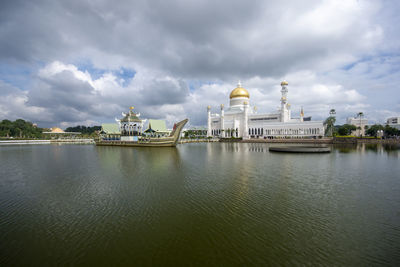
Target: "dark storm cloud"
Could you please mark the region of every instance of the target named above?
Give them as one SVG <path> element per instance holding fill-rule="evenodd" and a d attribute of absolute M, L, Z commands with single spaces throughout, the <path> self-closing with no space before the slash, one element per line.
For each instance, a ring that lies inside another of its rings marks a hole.
<path fill-rule="evenodd" d="M 6 19 L 2 19 L 0 54 L 2 59 L 35 60 L 51 61 L 56 60 L 76 61 L 81 57 L 88 57 L 92 60 L 101 62 L 102 59 L 91 58 L 109 55 L 119 56 L 132 64 L 166 71 L 172 75 L 185 78 L 230 79 L 234 77 L 251 77 L 255 75 L 282 75 L 289 70 L 312 65 L 335 49 L 335 53 L 348 53 L 347 48 L 352 47 L 362 33 L 358 27 L 346 29 L 332 36 L 317 34 L 311 29 L 299 28 L 295 25 L 301 12 L 311 12 L 321 4 L 319 1 L 309 1 L 306 5 L 291 1 L 284 1 L 277 4 L 273 1 L 178 1 L 120 1 L 116 4 L 108 1 L 29 1 L 12 4 L 6 2 L 2 13 Z"/>
<path fill-rule="evenodd" d="M 181 80 L 177 81 L 169 80 L 153 80 L 143 86 L 143 90 L 141 95 L 142 97 L 142 103 L 146 105 L 176 104 L 180 104 L 184 102 L 189 93 L 189 91 L 186 83 Z"/>

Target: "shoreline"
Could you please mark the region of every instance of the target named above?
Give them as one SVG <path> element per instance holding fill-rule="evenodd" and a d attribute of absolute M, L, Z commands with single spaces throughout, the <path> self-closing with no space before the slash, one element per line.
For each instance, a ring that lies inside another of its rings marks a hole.
<path fill-rule="evenodd" d="M 379 139 L 371 138 L 339 137 L 334 138 L 308 139 L 249 139 L 245 140 L 237 139 L 230 139 L 226 138 L 222 139 L 185 139 L 178 141 L 178 144 L 193 143 L 213 143 L 217 142 L 228 143 L 256 143 L 289 144 L 357 144 L 361 143 L 366 144 L 400 144 L 400 139 Z M 60 143 L 69 144 L 95 144 L 94 139 L 86 138 L 88 139 L 60 139 L 44 140 L 46 139 L 36 140 L 32 139 L 26 140 L 0 140 L 0 145 L 8 145 L 41 144 L 55 144 Z"/>
<path fill-rule="evenodd" d="M 242 140 L 238 140 L 226 141 L 228 142 L 251 143 L 276 143 L 297 144 L 357 144 L 361 143 L 368 144 L 400 144 L 400 139 L 386 139 L 364 138 L 356 138 L 352 137 L 348 138 L 337 137 L 333 138 L 311 139 L 256 139 Z M 227 142 L 225 141 L 219 141 L 222 142 Z"/>
<path fill-rule="evenodd" d="M 37 140 L 33 139 L 30 139 L 26 140 L 0 140 L 0 145 L 17 145 L 44 144 L 66 143 L 85 144 L 95 144 L 94 139 L 55 139 L 49 140 L 43 139 Z"/>

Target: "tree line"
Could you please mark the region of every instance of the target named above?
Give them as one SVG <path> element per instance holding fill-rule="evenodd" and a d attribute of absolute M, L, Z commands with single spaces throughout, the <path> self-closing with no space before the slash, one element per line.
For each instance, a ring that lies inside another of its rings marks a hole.
<path fill-rule="evenodd" d="M 38 127 L 31 122 L 22 119 L 18 119 L 14 121 L 9 120 L 5 119 L 0 122 L 0 137 L 7 138 L 43 138 L 45 137 L 43 133 L 47 131 L 51 131 L 51 129 L 43 128 Z M 96 134 L 96 131 L 101 131 L 101 126 L 94 126 L 90 127 L 80 125 L 73 127 L 69 127 L 64 131 L 69 132 L 80 132 L 83 136 L 87 136 L 91 135 Z"/>
<path fill-rule="evenodd" d="M 395 128 L 388 125 L 375 124 L 370 126 L 366 125 L 365 128 L 365 132 L 366 136 L 377 137 L 378 135 L 378 131 L 382 130 L 383 132 L 383 136 L 388 137 L 400 136 L 400 130 Z M 352 132 L 360 128 L 353 125 L 347 124 L 343 124 L 345 125 L 337 125 L 333 126 L 333 136 L 339 135 L 342 136 L 348 136 L 352 134 Z"/>
<path fill-rule="evenodd" d="M 97 131 L 99 131 L 101 130 L 101 126 L 91 126 L 93 127 L 87 126 L 79 125 L 74 127 L 69 127 L 64 131 L 69 132 L 79 132 L 83 135 L 91 135 Z"/>
<path fill-rule="evenodd" d="M 26 121 L 22 119 L 18 119 L 14 121 L 12 121 L 5 119 L 0 122 L 0 137 L 5 137 L 10 138 L 8 137 L 19 138 L 41 138 L 42 136 L 43 128 L 41 128 L 37 127 L 30 122 Z"/>
<path fill-rule="evenodd" d="M 355 130 L 360 129 L 360 126 L 356 127 L 357 126 L 349 124 L 339 125 L 335 125 L 336 119 L 336 113 L 335 109 L 331 109 L 329 113 L 331 115 L 324 121 L 325 129 L 325 136 L 338 136 L 336 135 L 344 136 L 348 136 L 352 134 Z M 364 127 L 365 133 L 367 136 L 376 137 L 378 136 L 379 131 L 382 131 L 384 137 L 389 137 L 400 136 L 400 130 L 396 128 L 392 127 L 388 125 L 375 124 L 370 126 L 366 125 Z M 357 115 L 358 118 L 360 118 L 360 122 L 364 115 L 364 112 L 359 112 Z"/>

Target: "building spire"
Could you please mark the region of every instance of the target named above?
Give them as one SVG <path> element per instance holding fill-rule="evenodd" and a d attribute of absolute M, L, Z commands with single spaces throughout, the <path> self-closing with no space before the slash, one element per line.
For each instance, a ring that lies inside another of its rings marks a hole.
<path fill-rule="evenodd" d="M 238 88 L 242 88 L 242 85 L 240 80 L 239 79 L 237 86 Z"/>

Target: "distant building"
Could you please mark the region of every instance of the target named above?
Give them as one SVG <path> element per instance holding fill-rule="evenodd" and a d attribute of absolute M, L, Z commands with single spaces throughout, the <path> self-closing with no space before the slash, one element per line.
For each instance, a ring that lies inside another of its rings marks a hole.
<path fill-rule="evenodd" d="M 388 118 L 386 124 L 389 126 L 400 130 L 400 117 L 390 117 L 392 118 Z"/>
<path fill-rule="evenodd" d="M 60 128 L 56 127 L 52 127 L 51 130 L 52 131 L 43 132 L 43 134 L 50 136 L 51 139 L 58 139 L 69 138 L 73 138 L 77 136 L 75 135 L 79 135 L 82 133 L 78 132 L 66 132 Z"/>
<path fill-rule="evenodd" d="M 281 106 L 275 113 L 263 114 L 259 114 L 256 107 L 250 108 L 250 96 L 248 91 L 239 83 L 235 89 L 230 94 L 230 107 L 225 111 L 222 103 L 220 114 L 212 114 L 210 105 L 207 107 L 208 115 L 207 126 L 208 136 L 223 137 L 227 138 L 232 137 L 242 137 L 243 139 L 256 138 L 311 138 L 322 137 L 324 133 L 323 121 L 311 121 L 311 117 L 305 117 L 302 108 L 298 118 L 293 118 L 291 112 L 291 106 L 288 102 L 287 96 L 288 90 L 288 82 L 284 81 L 281 84 Z"/>
<path fill-rule="evenodd" d="M 369 125 L 368 124 L 368 119 L 364 118 L 361 117 L 361 116 L 357 116 L 355 117 L 351 117 L 347 118 L 347 122 L 345 123 L 356 126 L 358 128 L 354 131 L 352 131 L 351 135 L 360 136 L 364 136 L 365 134 L 365 126 Z"/>

